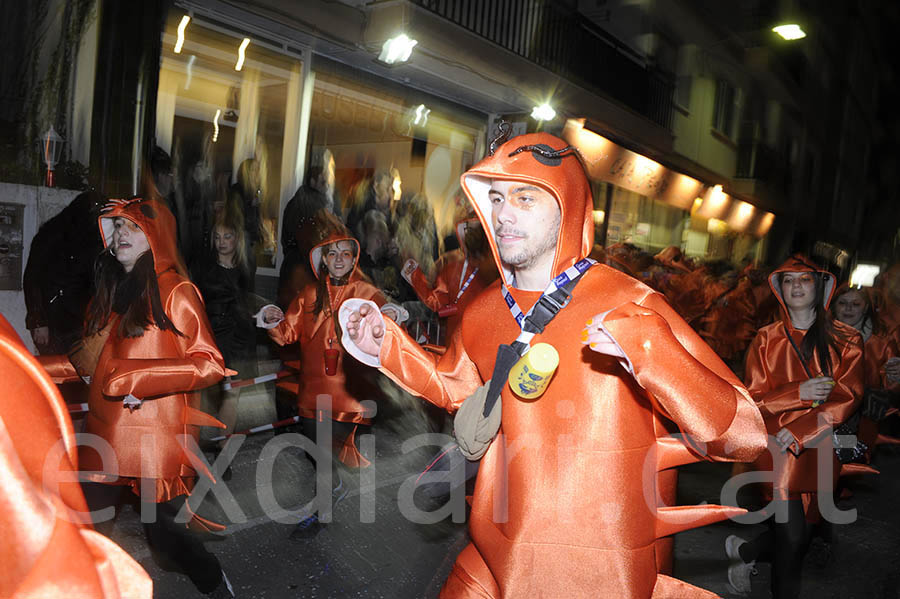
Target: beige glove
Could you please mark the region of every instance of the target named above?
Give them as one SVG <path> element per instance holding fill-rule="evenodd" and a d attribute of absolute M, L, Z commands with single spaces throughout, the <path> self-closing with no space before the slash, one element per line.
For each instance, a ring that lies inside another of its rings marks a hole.
<path fill-rule="evenodd" d="M 490 383 L 488 381 L 465 400 L 454 417 L 454 434 L 461 451 L 466 458 L 471 461 L 477 461 L 485 454 L 491 442 L 498 432 L 501 422 L 501 399 L 497 401 L 487 417 L 483 416 L 483 411 Z"/>

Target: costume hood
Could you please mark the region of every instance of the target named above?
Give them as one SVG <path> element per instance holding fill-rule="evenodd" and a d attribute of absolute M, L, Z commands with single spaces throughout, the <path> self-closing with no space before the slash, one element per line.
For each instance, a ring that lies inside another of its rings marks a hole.
<path fill-rule="evenodd" d="M 781 307 L 782 315 L 786 322 L 790 324 L 790 317 L 782 293 L 781 288 L 777 280 L 780 273 L 789 272 L 808 272 L 820 275 L 824 281 L 823 309 L 827 311 L 835 289 L 835 278 L 831 273 L 821 268 L 804 255 L 796 254 L 788 259 L 785 263 L 771 273 L 769 277 L 769 285 Z"/>
<path fill-rule="evenodd" d="M 546 133 L 534 133 L 515 137 L 506 141 L 503 135 L 491 143 L 491 154 L 462 175 L 461 180 L 462 188 L 473 205 L 485 231 L 498 268 L 508 285 L 512 283 L 512 272 L 501 263 L 495 237 L 488 194 L 493 179 L 509 180 L 538 186 L 548 191 L 557 201 L 561 209 L 560 227 L 552 273 L 554 277 L 590 253 L 593 244 L 594 232 L 592 217 L 593 203 L 590 185 L 576 153 L 564 140 Z"/>
<path fill-rule="evenodd" d="M 104 247 L 109 248 L 112 243 L 114 228 L 114 219 L 120 217 L 135 223 L 147 237 L 154 260 L 155 271 L 158 275 L 172 268 L 182 274 L 186 274 L 176 246 L 176 228 L 174 216 L 164 202 L 154 199 L 135 198 L 130 200 L 114 199 L 109 201 L 104 208 L 98 220 Z"/>
<path fill-rule="evenodd" d="M 355 248 L 356 254 L 354 264 L 348 275 L 348 279 L 358 278 L 358 273 L 360 254 L 361 249 L 358 241 L 342 226 L 340 227 L 333 227 L 328 231 L 320 231 L 324 236 L 311 250 L 309 254 L 310 263 L 314 273 L 317 278 L 319 277 L 319 266 L 322 262 L 323 252 L 326 246 L 339 241 L 350 241 Z"/>

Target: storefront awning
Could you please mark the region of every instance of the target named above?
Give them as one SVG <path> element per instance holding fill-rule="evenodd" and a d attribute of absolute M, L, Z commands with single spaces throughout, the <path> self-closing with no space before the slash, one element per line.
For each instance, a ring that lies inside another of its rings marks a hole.
<path fill-rule="evenodd" d="M 776 215 L 724 193 L 721 185 L 709 184 L 667 167 L 641 154 L 625 148 L 609 139 L 585 128 L 583 119 L 568 119 L 562 134 L 565 140 L 579 150 L 589 177 L 612 184 L 661 202 L 675 206 L 705 219 L 718 219 L 730 231 L 761 237 L 769 231 Z"/>

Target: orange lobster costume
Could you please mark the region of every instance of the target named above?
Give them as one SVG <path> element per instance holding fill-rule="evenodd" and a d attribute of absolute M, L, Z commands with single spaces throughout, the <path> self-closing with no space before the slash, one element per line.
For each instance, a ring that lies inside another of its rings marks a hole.
<path fill-rule="evenodd" d="M 792 257 L 769 276 L 770 287 L 781 305 L 782 319 L 762 328 L 749 347 L 746 356 L 745 381 L 764 418 L 768 434 L 775 436 L 781 428 L 787 428 L 797 441 L 800 450 L 797 456 L 787 451 L 781 465 L 774 469 L 774 484 L 766 484 L 764 493 L 767 497 L 782 500 L 803 498 L 806 508 L 818 488 L 817 469 L 817 451 L 810 451 L 813 445 L 852 415 L 862 398 L 864 379 L 863 351 L 860 337 L 852 327 L 834 320 L 835 331 L 845 339 L 838 341 L 841 351 L 830 350 L 835 385 L 827 400 L 817 407 L 799 397 L 799 386 L 809 378 L 797 353 L 787 338 L 789 334 L 799 348 L 807 331 L 794 328 L 781 292 L 779 274 L 785 272 L 808 272 L 821 274 L 825 281 L 824 305 L 820 308 L 826 311 L 834 291 L 834 277 L 801 257 Z M 751 468 L 762 471 L 773 471 L 772 453 L 766 451 L 753 464 Z M 833 463 L 833 486 L 836 486 L 840 470 L 840 463 L 831 451 Z M 808 365 L 814 376 L 820 376 L 816 354 Z"/>
<path fill-rule="evenodd" d="M 533 342 L 549 342 L 559 351 L 560 365 L 546 392 L 536 401 L 522 401 L 504 384 L 501 430 L 482 459 L 474 493 L 470 522 L 471 544 L 461 552 L 440 596 L 445 597 L 713 597 L 710 593 L 660 573 L 668 562 L 668 546 L 657 541 L 680 531 L 720 520 L 743 510 L 718 506 L 665 506 L 660 498 L 673 498 L 671 467 L 700 460 L 682 442 L 667 436 L 664 421 L 671 419 L 696 442 L 703 442 L 709 459 L 753 460 L 765 446 L 763 422 L 751 399 L 728 369 L 658 294 L 636 280 L 601 264 L 589 269 L 574 290 L 572 300 Z M 521 329 L 507 308 L 498 280 L 476 298 L 467 309 L 461 328 L 442 357 L 424 351 L 396 326 L 388 321 L 378 360 L 361 352 L 345 334 L 347 351 L 383 371 L 405 389 L 453 412 L 492 375 L 498 344 L 514 341 Z M 566 143 L 546 133 L 514 137 L 462 176 L 462 185 L 485 229 L 501 276 L 511 283 L 511 273 L 502 263 L 495 243 L 488 192 L 493 178 L 542 187 L 554 196 L 562 211 L 552 275 L 559 274 L 589 253 L 593 245 L 592 196 L 583 169 L 574 154 L 550 159 L 529 150 L 530 145 L 558 151 Z M 603 326 L 627 355 L 627 363 L 583 348 L 578 337 L 587 320 L 604 313 Z M 536 302 L 541 293 L 510 288 L 510 292 L 524 312 Z"/>
<path fill-rule="evenodd" d="M 485 272 L 474 259 L 470 260 L 465 253 L 465 230 L 471 223 L 479 227 L 477 219 L 466 219 L 457 224 L 456 233 L 461 249 L 445 253 L 438 261 L 436 265 L 438 272 L 432 287 L 421 269 L 417 268 L 409 276 L 408 281 L 421 301 L 434 312 L 439 313 L 444 306 L 455 305 L 456 311 L 447 318 L 447 331 L 445 339 L 449 340 L 453 333 L 459 326 L 466 308 L 472 301 L 492 279 L 492 275 Z"/>
<path fill-rule="evenodd" d="M 386 303 L 384 295 L 361 274 L 358 269 L 359 247 L 357 240 L 344 230 L 337 230 L 326 235 L 323 240 L 310 251 L 310 262 L 317 277 L 324 276 L 328 298 L 320 312 L 314 312 L 318 285 L 309 284 L 294 298 L 280 323 L 268 331 L 269 336 L 280 346 L 299 341 L 302 373 L 297 396 L 299 416 L 318 420 L 317 399 L 319 395 L 331 396 L 331 412 L 322 416 L 340 422 L 367 425 L 371 424 L 374 414 L 368 413 L 360 400 L 374 397 L 376 392 L 366 374 L 354 360 L 347 361 L 337 333 L 335 311 L 345 298 L 362 297 L 373 301 L 380 307 Z M 345 285 L 335 285 L 327 271 L 320 273 L 323 248 L 339 241 L 349 241 L 357 248 L 355 262 Z M 349 466 L 358 467 L 369 463 L 356 449 L 355 436 L 352 432 L 339 450 L 339 459 Z M 335 372 L 330 375 L 325 372 L 325 353 L 327 349 L 338 350 Z"/>
<path fill-rule="evenodd" d="M 121 337 L 118 330 L 119 316 L 114 312 L 110 319 L 109 333 L 94 370 L 89 393 L 89 411 L 86 421 L 86 432 L 99 436 L 112 446 L 117 464 L 104 464 L 99 453 L 91 447 L 81 446 L 78 453 L 83 479 L 87 481 L 130 485 L 136 494 L 140 494 L 140 479 L 154 479 L 156 496 L 143 499 L 160 503 L 191 492 L 197 474 L 178 436 L 187 434 L 197 440 L 200 426 L 223 426 L 217 420 L 199 410 L 200 398 L 196 391 L 220 381 L 226 374 L 223 358 L 215 343 L 199 291 L 181 272 L 174 236 L 175 220 L 167 207 L 157 200 L 116 201 L 98 220 L 106 248 L 112 243 L 113 219 L 120 217 L 135 223 L 146 235 L 154 261 L 161 302 L 167 316 L 182 335 L 150 325 L 140 337 Z M 78 380 L 78 373 L 65 355 L 40 359 L 57 383 Z M 122 398 L 129 394 L 144 401 L 137 410 L 123 407 Z"/>
<path fill-rule="evenodd" d="M 74 432 L 65 404 L 49 377 L 25 348 L 8 322 L 0 315 L 0 369 L 4 374 L 5 391 L 0 396 L 0 476 L 4 482 L 0 489 L 0 527 L 4 537 L 0 549 L 0 597 L 15 599 L 29 597 L 68 597 L 111 599 L 122 597 L 151 599 L 152 583 L 146 572 L 121 548 L 83 522 L 87 517 L 87 508 L 78 482 L 61 483 L 55 492 L 44 478 L 44 461 L 50 453 L 58 450 L 57 471 L 74 475 L 78 466 Z"/>

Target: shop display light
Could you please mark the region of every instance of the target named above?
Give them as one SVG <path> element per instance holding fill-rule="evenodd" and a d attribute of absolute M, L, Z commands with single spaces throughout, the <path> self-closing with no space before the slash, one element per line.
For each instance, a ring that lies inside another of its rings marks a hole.
<path fill-rule="evenodd" d="M 190 15 L 184 15 L 177 29 L 177 39 L 174 48 L 174 53 L 177 54 L 181 53 L 185 39 L 185 31 L 187 26 L 191 19 Z"/>
<path fill-rule="evenodd" d="M 235 65 L 235 71 L 241 71 L 245 60 L 246 49 L 250 42 L 250 38 L 244 38 L 241 43 L 238 50 L 238 59 Z"/>
<path fill-rule="evenodd" d="M 221 110 L 217 109 L 215 114 L 213 123 L 214 127 L 214 132 L 212 138 L 212 142 L 216 142 L 219 134 L 219 126 L 218 121 L 221 114 Z"/>
<path fill-rule="evenodd" d="M 850 287 L 870 287 L 874 285 L 874 280 L 880 272 L 880 265 L 874 264 L 858 263 L 852 272 L 850 278 Z"/>
<path fill-rule="evenodd" d="M 778 34 L 784 39 L 788 41 L 792 41 L 805 38 L 806 34 L 800 26 L 796 24 L 785 24 L 774 27 L 772 31 Z"/>
<path fill-rule="evenodd" d="M 407 61 L 410 57 L 413 49 L 417 44 L 417 40 L 411 39 L 404 33 L 384 41 L 381 52 L 378 58 L 380 62 L 390 65 Z"/>
<path fill-rule="evenodd" d="M 531 118 L 541 121 L 548 121 L 554 119 L 556 115 L 555 111 L 549 104 L 545 103 L 538 106 L 534 107 L 531 114 Z"/>

